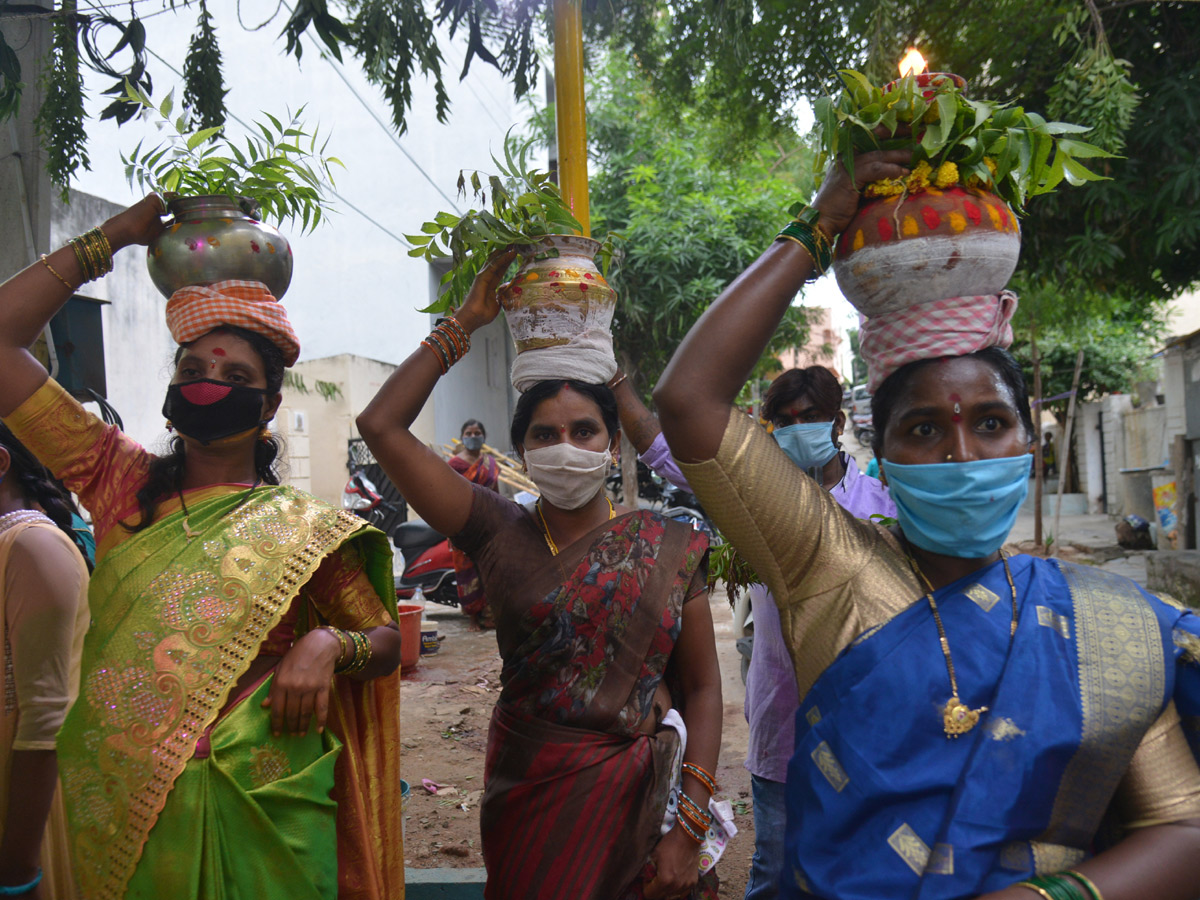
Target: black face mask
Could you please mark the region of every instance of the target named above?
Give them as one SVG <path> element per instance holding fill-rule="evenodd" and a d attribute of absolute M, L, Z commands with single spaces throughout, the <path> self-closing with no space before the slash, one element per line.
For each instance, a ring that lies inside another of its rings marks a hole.
<path fill-rule="evenodd" d="M 262 399 L 270 392 L 266 390 L 209 379 L 201 379 L 185 383 L 169 385 L 162 412 L 176 431 L 205 445 L 222 438 L 248 431 L 264 423 Z"/>

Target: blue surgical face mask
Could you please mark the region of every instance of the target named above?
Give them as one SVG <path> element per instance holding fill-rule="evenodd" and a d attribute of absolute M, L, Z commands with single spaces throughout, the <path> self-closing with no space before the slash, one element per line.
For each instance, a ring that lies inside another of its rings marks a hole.
<path fill-rule="evenodd" d="M 773 435 L 783 451 L 799 468 L 806 469 L 823 466 L 836 456 L 837 448 L 832 440 L 834 422 L 818 422 L 814 423 L 800 423 L 774 429 Z"/>
<path fill-rule="evenodd" d="M 1019 509 L 1027 494 L 1031 467 L 1028 453 L 1015 456 L 966 462 L 905 465 L 883 460 L 881 464 L 904 536 L 913 544 L 931 552 L 962 558 L 985 558 L 1000 548 L 1014 525 Z"/>

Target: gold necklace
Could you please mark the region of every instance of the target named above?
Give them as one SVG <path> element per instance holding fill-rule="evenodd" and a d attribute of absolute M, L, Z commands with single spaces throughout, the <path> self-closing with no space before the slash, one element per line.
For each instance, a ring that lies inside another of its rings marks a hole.
<path fill-rule="evenodd" d="M 910 553 L 907 557 L 911 567 L 925 585 L 927 590 L 925 597 L 931 608 L 939 635 L 940 644 L 948 671 L 952 694 L 942 709 L 943 727 L 948 738 L 956 738 L 970 731 L 978 722 L 982 714 L 988 711 L 988 706 L 972 710 L 961 701 L 949 644 L 936 602 L 933 597 L 934 589 Z M 1006 556 L 1001 550 L 1001 556 L 1011 593 L 1012 615 L 1010 630 L 1010 647 L 1015 634 L 1018 622 L 1017 593 Z"/>
<path fill-rule="evenodd" d="M 539 516 L 544 538 L 553 556 L 557 556 L 559 552 L 556 544 L 551 537 L 546 521 L 542 512 L 540 498 L 535 505 Z M 606 496 L 605 498 L 609 508 L 608 520 L 612 520 L 615 516 L 615 510 L 612 501 Z"/>

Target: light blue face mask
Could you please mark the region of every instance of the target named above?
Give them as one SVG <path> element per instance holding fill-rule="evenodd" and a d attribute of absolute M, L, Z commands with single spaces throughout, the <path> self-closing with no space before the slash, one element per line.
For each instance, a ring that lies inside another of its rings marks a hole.
<path fill-rule="evenodd" d="M 834 422 L 818 422 L 814 423 L 800 423 L 774 429 L 773 435 L 783 451 L 799 468 L 806 469 L 823 466 L 836 456 L 837 448 L 833 442 Z"/>
<path fill-rule="evenodd" d="M 1014 525 L 1019 509 L 1027 494 L 1031 466 L 1029 454 L 1018 456 L 978 460 L 970 462 L 902 465 L 884 459 L 881 463 L 904 535 L 912 544 L 932 552 L 960 558 L 985 558 L 1000 548 Z"/>

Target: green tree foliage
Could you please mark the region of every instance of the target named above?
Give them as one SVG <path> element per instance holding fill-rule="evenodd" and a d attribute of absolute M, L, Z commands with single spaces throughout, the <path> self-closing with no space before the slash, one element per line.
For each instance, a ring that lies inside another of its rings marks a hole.
<path fill-rule="evenodd" d="M 1110 181 L 1036 200 L 1026 221 L 1022 270 L 1032 276 L 1144 298 L 1170 297 L 1200 279 L 1200 86 L 1200 3 L 1177 0 L 979 0 L 968 5 L 955 0 L 672 0 L 579 0 L 592 47 L 617 40 L 652 83 L 660 114 L 682 121 L 689 115 L 714 123 L 714 151 L 734 160 L 756 155 L 766 140 L 787 139 L 797 102 L 837 91 L 837 68 L 857 68 L 876 81 L 887 80 L 907 45 L 917 45 L 936 67 L 967 77 L 974 97 L 1019 102 L 1027 108 L 1091 126 L 1098 144 L 1124 153 L 1124 159 L 1104 161 Z M 334 56 L 355 55 L 391 105 L 393 124 L 403 132 L 412 101 L 412 79 L 425 76 L 434 85 L 437 116 L 444 120 L 449 110 L 435 28 L 444 24 L 466 48 L 463 77 L 476 59 L 501 69 L 521 97 L 535 86 L 552 7 L 546 0 L 333 0 L 296 0 L 283 30 L 287 52 L 300 58 L 308 31 Z M 113 101 L 102 115 L 124 121 L 137 110 L 124 99 L 124 80 L 151 94 L 145 66 L 146 29 L 139 18 L 118 18 L 124 10 L 112 5 L 103 13 L 62 12 L 75 22 L 80 55 L 55 51 L 68 67 L 76 59 L 114 78 Z M 76 158 L 82 113 L 70 112 L 77 95 L 45 117 L 51 158 Z M 9 46 L 0 37 L 0 119 L 16 108 L 22 75 Z M 219 82 L 207 79 L 206 115 L 217 115 Z M 215 31 L 193 46 L 211 57 L 215 47 Z"/>
<path fill-rule="evenodd" d="M 198 130 L 223 127 L 226 115 L 224 99 L 228 91 L 224 86 L 221 68 L 221 54 L 212 17 L 204 0 L 200 0 L 200 11 L 196 32 L 190 42 L 184 65 L 185 86 L 183 96 L 184 105 L 190 112 L 190 126 L 192 130 Z"/>
<path fill-rule="evenodd" d="M 689 114 L 672 123 L 662 112 L 653 93 L 620 52 L 613 52 L 589 87 L 589 134 L 594 159 L 591 186 L 592 221 L 595 232 L 612 230 L 623 237 L 626 254 L 611 281 L 619 296 L 614 325 L 615 344 L 626 371 L 636 372 L 642 385 L 653 385 L 679 342 L 725 286 L 765 249 L 788 218 L 786 208 L 799 196 L 806 196 L 812 184 L 800 184 L 786 174 L 798 156 L 812 156 L 793 136 L 791 148 L 765 144 L 738 166 L 723 165 L 712 153 L 720 138 L 721 125 Z M 765 360 L 787 348 L 804 344 L 809 329 L 803 308 L 792 307 L 767 352 Z"/>
<path fill-rule="evenodd" d="M 47 150 L 46 168 L 52 182 L 59 187 L 65 202 L 71 174 L 79 167 L 87 168 L 89 163 L 83 126 L 83 89 L 79 65 L 74 21 L 69 18 L 55 20 L 53 28 L 52 64 L 43 70 L 42 81 L 44 100 L 35 118 L 35 126 Z"/>
<path fill-rule="evenodd" d="M 956 72 L 969 80 L 972 97 L 1018 101 L 1027 108 L 1092 127 L 1096 143 L 1125 155 L 1102 166 L 1113 181 L 1037 199 L 1026 222 L 1022 270 L 1036 276 L 1145 297 L 1173 296 L 1200 278 L 1200 114 L 1200 4 L 1189 2 L 1128 2 L 1124 0 L 1072 0 L 1047 4 L 1038 0 L 981 0 L 966 6 L 956 0 L 915 3 L 892 0 L 843 0 L 837 4 L 800 0 L 679 0 L 666 27 L 655 28 L 655 4 L 648 0 L 623 4 L 624 34 L 661 95 L 679 109 L 698 108 L 726 124 L 733 154 L 751 133 L 766 133 L 789 121 L 795 101 L 837 91 L 835 68 L 859 68 L 876 80 L 892 77 L 907 45 L 917 45 L 937 70 Z"/>

